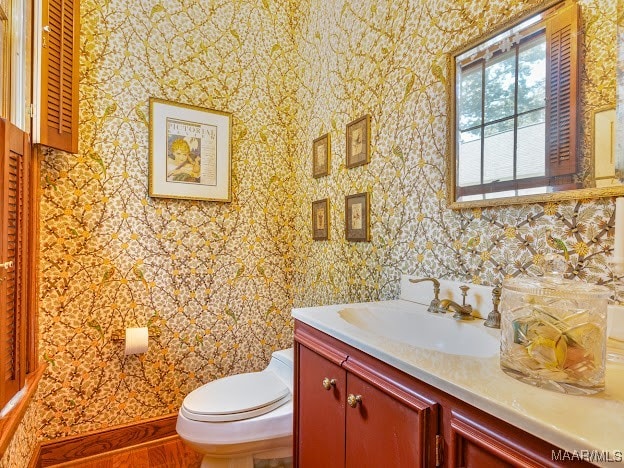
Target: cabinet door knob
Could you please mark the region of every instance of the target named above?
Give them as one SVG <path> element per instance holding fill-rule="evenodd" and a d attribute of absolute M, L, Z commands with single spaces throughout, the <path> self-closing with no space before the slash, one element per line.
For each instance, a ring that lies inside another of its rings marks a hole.
<path fill-rule="evenodd" d="M 359 402 L 361 405 L 362 399 L 361 395 L 359 395 L 349 394 L 347 398 L 347 402 L 351 408 L 356 408 L 358 404 Z"/>
<path fill-rule="evenodd" d="M 326 377 L 326 378 L 323 379 L 322 383 L 323 387 L 327 390 L 329 390 L 336 385 L 336 379 L 330 379 Z"/>

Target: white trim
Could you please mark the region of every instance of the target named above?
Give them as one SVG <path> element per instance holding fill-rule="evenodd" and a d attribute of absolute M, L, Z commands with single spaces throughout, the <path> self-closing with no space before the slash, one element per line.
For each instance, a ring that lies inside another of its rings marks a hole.
<path fill-rule="evenodd" d="M 32 142 L 36 144 L 41 142 L 41 112 L 42 92 L 41 87 L 42 57 L 42 2 L 39 0 L 34 1 L 33 22 L 33 65 L 32 76 L 33 74 L 32 93 L 33 98 L 32 107 L 32 127 L 31 132 Z"/>
<path fill-rule="evenodd" d="M 26 393 L 27 387 L 26 385 L 20 389 L 9 401 L 2 409 L 0 412 L 0 419 L 5 417 L 20 401 Z"/>

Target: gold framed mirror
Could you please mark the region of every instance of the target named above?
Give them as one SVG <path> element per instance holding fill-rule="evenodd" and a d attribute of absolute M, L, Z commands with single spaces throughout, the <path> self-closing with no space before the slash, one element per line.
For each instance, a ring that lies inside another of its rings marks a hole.
<path fill-rule="evenodd" d="M 605 127 L 616 104 L 617 34 L 616 4 L 611 0 L 559 0 L 545 2 L 452 52 L 449 58 L 449 129 L 450 135 L 447 156 L 447 189 L 450 207 L 454 209 L 624 195 L 620 169 L 614 154 L 606 154 L 604 141 L 597 144 L 597 138 L 614 138 L 613 127 Z M 609 157 L 613 164 L 595 160 L 599 157 Z"/>

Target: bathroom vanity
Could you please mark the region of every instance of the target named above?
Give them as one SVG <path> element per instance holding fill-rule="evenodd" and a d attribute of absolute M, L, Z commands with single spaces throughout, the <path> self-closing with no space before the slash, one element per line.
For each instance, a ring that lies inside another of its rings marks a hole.
<path fill-rule="evenodd" d="M 483 321 L 457 322 L 449 316 L 426 313 L 426 305 L 403 300 L 294 309 L 295 327 L 295 401 L 294 430 L 296 467 L 333 466 L 362 467 L 371 466 L 414 467 L 593 466 L 586 461 L 589 457 L 599 466 L 622 462 L 624 423 L 624 367 L 614 364 L 607 365 L 607 391 L 593 396 L 565 395 L 533 387 L 509 377 L 500 370 L 498 348 L 499 331 L 483 327 Z"/>

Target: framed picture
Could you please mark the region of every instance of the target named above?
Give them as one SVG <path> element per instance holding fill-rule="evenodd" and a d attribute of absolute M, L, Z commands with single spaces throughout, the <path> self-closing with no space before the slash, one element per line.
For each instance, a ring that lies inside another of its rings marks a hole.
<path fill-rule="evenodd" d="M 370 241 L 370 196 L 368 192 L 345 196 L 345 236 L 348 241 L 359 242 L 366 242 Z"/>
<path fill-rule="evenodd" d="M 312 236 L 313 240 L 329 240 L 329 199 L 326 198 L 312 203 Z"/>
<path fill-rule="evenodd" d="M 313 169 L 312 173 L 314 178 L 318 178 L 329 174 L 329 170 L 331 158 L 331 147 L 330 134 L 328 133 L 313 141 L 312 160 Z"/>
<path fill-rule="evenodd" d="M 351 168 L 370 163 L 370 115 L 366 115 L 346 125 L 346 167 Z"/>
<path fill-rule="evenodd" d="M 149 196 L 154 197 L 220 201 L 227 202 L 231 201 L 231 114 L 199 107 L 172 102 L 150 97 L 149 152 Z"/>

